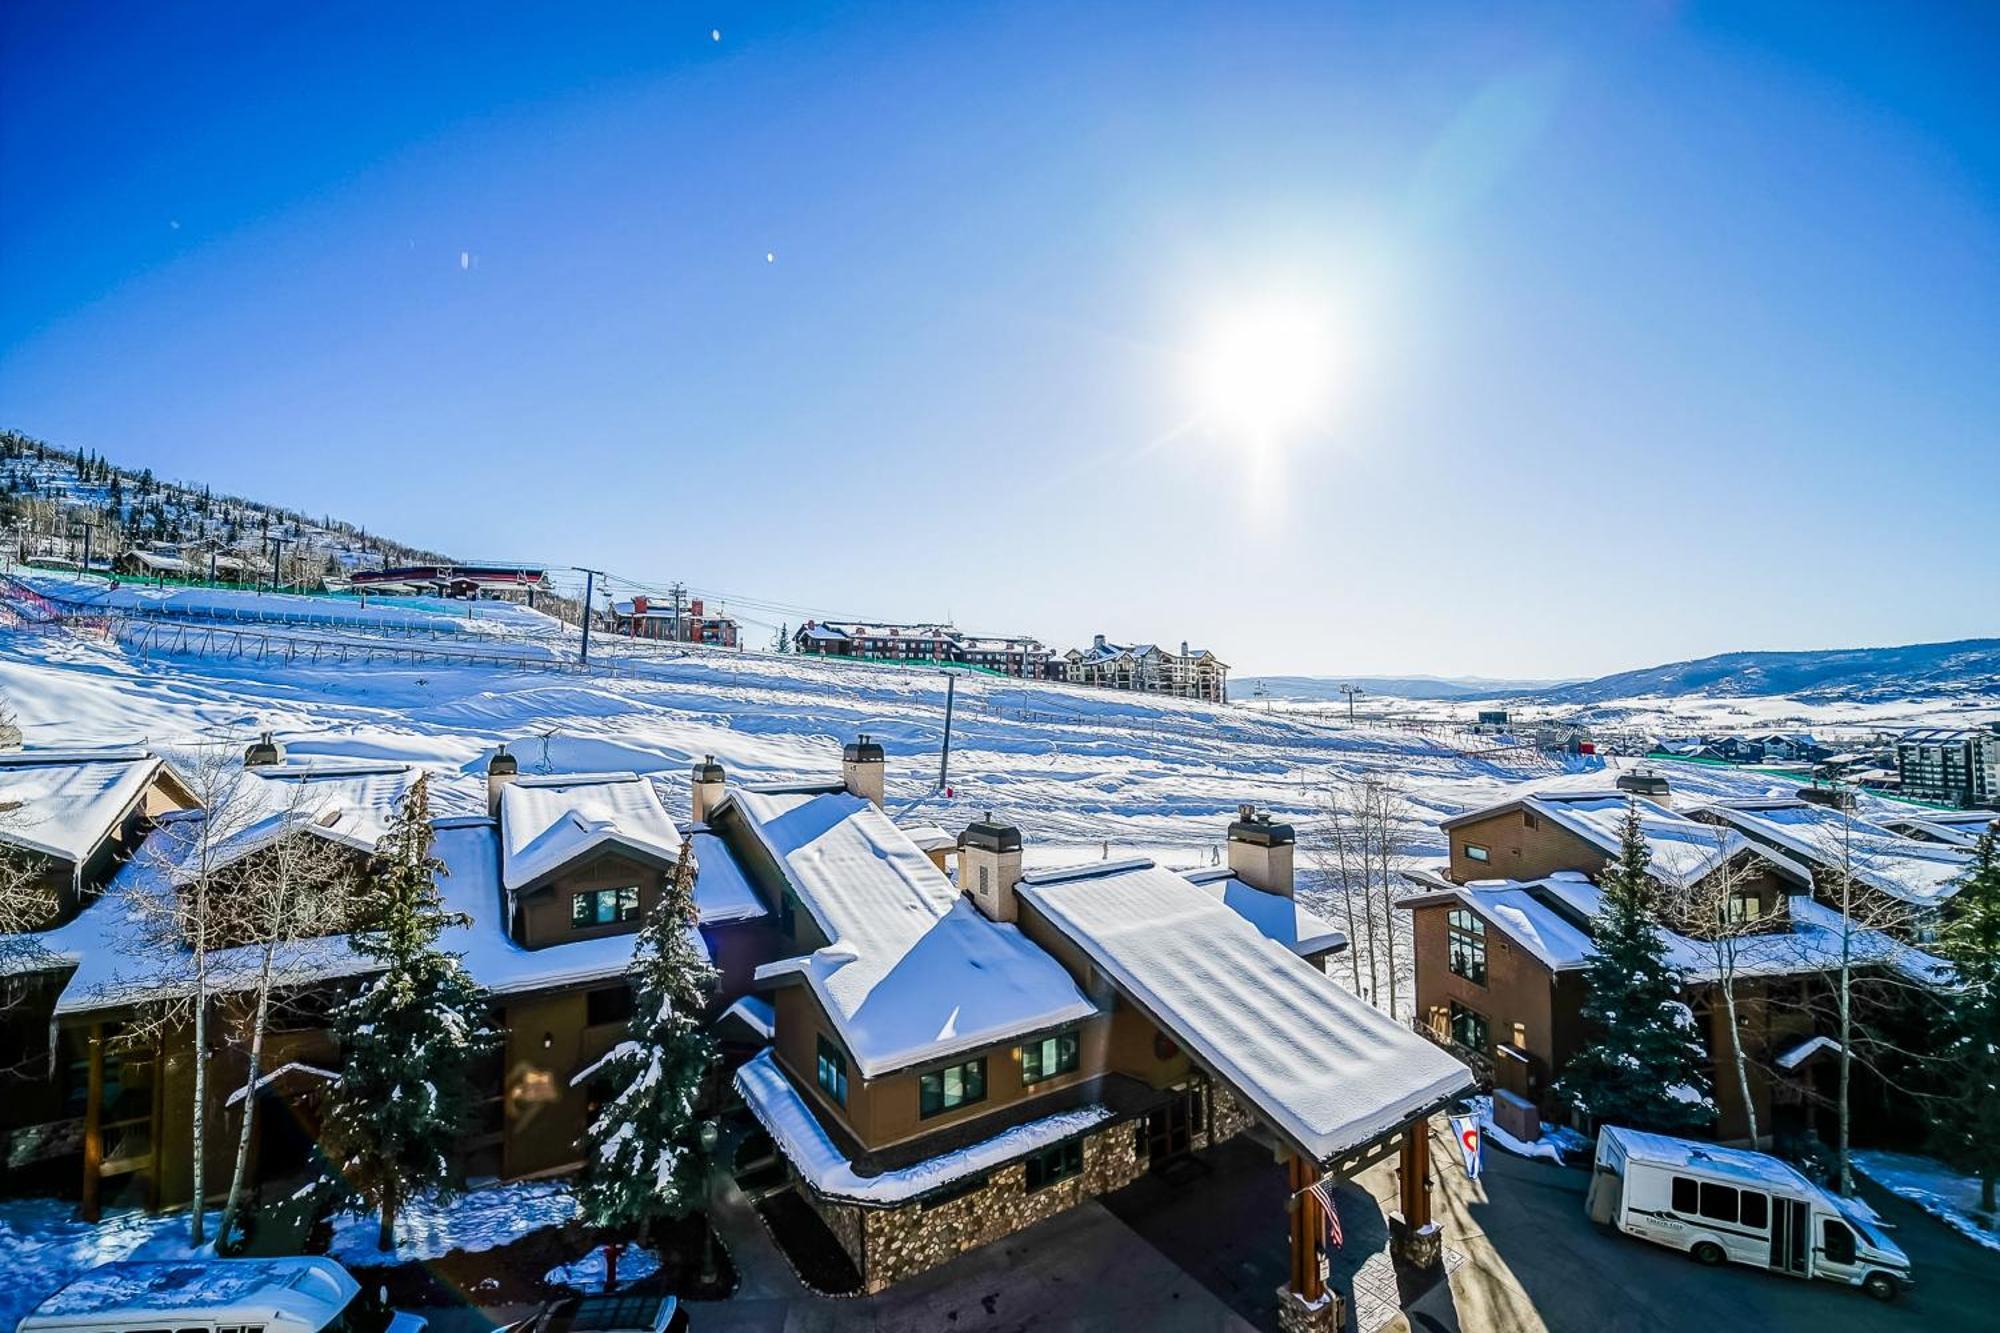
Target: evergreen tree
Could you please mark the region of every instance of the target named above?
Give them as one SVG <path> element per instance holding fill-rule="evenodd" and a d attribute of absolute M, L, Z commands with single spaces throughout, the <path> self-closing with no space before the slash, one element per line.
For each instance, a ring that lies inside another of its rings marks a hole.
<path fill-rule="evenodd" d="M 790 648 L 790 633 L 788 624 L 779 626 L 774 642 L 773 648 L 776 653 L 782 654 L 788 652 Z"/>
<path fill-rule="evenodd" d="M 1951 963 L 1956 975 L 1944 992 L 1945 1038 L 1940 1059 L 1945 1068 L 1944 1091 L 1933 1132 L 1945 1157 L 1977 1173 L 1981 1181 L 1981 1209 L 1990 1214 L 1996 1207 L 1996 1178 L 2000 1178 L 2000 840 L 1990 826 L 1976 845 L 1972 868 L 1946 909 L 1946 918 L 1931 952 Z"/>
<path fill-rule="evenodd" d="M 708 1161 L 700 1145 L 697 1103 L 716 1052 L 702 1015 L 717 974 L 690 934 L 697 917 L 693 893 L 693 860 L 689 842 L 683 841 L 676 870 L 637 938 L 629 978 L 636 996 L 627 1038 L 578 1079 L 599 1082 L 605 1091 L 598 1116 L 587 1126 L 578 1199 L 586 1223 L 619 1231 L 644 1231 L 657 1219 L 682 1217 L 703 1205 Z"/>
<path fill-rule="evenodd" d="M 1672 1133 L 1707 1127 L 1716 1112 L 1708 1088 L 1708 1061 L 1690 1009 L 1679 999 L 1680 979 L 1666 960 L 1666 943 L 1658 924 L 1655 884 L 1648 872 L 1650 853 L 1644 839 L 1636 804 L 1629 804 L 1618 854 L 1601 876 L 1601 906 L 1593 924 L 1595 955 L 1586 973 L 1586 997 L 1582 1012 L 1588 1041 L 1564 1070 L 1555 1091 L 1594 1122 Z"/>
<path fill-rule="evenodd" d="M 397 1210 L 413 1193 L 457 1187 L 455 1148 L 470 1118 L 472 1062 L 495 1038 L 485 1023 L 487 999 L 457 958 L 437 947 L 442 929 L 466 920 L 443 909 L 435 880 L 446 868 L 434 854 L 426 778 L 420 775 L 378 846 L 354 947 L 385 969 L 335 1012 L 335 1028 L 346 1059 L 326 1112 L 325 1133 L 330 1157 L 364 1202 L 379 1211 L 379 1247 L 392 1248 Z"/>

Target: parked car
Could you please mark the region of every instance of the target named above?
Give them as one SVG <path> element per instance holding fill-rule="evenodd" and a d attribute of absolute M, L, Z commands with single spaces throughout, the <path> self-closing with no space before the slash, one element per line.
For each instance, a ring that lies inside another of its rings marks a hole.
<path fill-rule="evenodd" d="M 423 1333 L 424 1318 L 385 1307 L 336 1261 L 320 1257 L 130 1261 L 106 1264 L 83 1273 L 35 1307 L 17 1326 L 17 1333 L 155 1333 L 167 1329 L 193 1333 Z"/>
<path fill-rule="evenodd" d="M 1913 1283 L 1910 1261 L 1866 1208 L 1817 1186 L 1788 1164 L 1767 1154 L 1609 1126 L 1601 1130 L 1586 1207 L 1592 1219 L 1637 1237 L 1682 1250 L 1704 1264 L 1736 1263 L 1861 1287 L 1878 1300 L 1889 1300 Z"/>
<path fill-rule="evenodd" d="M 686 1333 L 689 1318 L 676 1297 L 666 1294 L 609 1293 L 557 1299 L 549 1302 L 529 1318 L 506 1327 L 500 1333 Z"/>

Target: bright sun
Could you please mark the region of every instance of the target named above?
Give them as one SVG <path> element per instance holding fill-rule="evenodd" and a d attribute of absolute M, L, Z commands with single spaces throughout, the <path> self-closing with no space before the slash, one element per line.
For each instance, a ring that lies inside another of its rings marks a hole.
<path fill-rule="evenodd" d="M 1218 323 L 1196 359 L 1199 399 L 1204 420 L 1215 429 L 1244 437 L 1246 442 L 1266 447 L 1286 435 L 1311 426 L 1324 410 L 1335 372 L 1336 348 L 1325 318 L 1302 304 L 1273 301 L 1243 308 Z"/>

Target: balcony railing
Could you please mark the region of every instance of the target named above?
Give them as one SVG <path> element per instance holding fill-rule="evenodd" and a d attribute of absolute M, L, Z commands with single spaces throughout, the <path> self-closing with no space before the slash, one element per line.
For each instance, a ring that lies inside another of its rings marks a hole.
<path fill-rule="evenodd" d="M 1473 1071 L 1482 1092 L 1490 1091 L 1494 1084 L 1494 1063 L 1492 1057 L 1439 1034 L 1431 1024 L 1421 1017 L 1411 1016 L 1408 1021 L 1413 1030 L 1451 1054 Z"/>

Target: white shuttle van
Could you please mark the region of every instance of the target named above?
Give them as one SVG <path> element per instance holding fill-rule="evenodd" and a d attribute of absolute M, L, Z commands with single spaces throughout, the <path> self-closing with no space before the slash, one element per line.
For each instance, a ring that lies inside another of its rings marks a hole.
<path fill-rule="evenodd" d="M 43 1301 L 17 1324 L 17 1333 L 423 1333 L 423 1318 L 381 1308 L 340 1263 L 322 1257 L 257 1259 L 198 1259 L 109 1263 L 84 1273 Z"/>
<path fill-rule="evenodd" d="M 1644 1239 L 1685 1251 L 1704 1264 L 1736 1263 L 1862 1287 L 1874 1298 L 1888 1300 L 1913 1283 L 1910 1261 L 1865 1210 L 1814 1184 L 1793 1167 L 1767 1154 L 1608 1126 L 1601 1130 L 1587 1207 L 1592 1219 Z"/>

